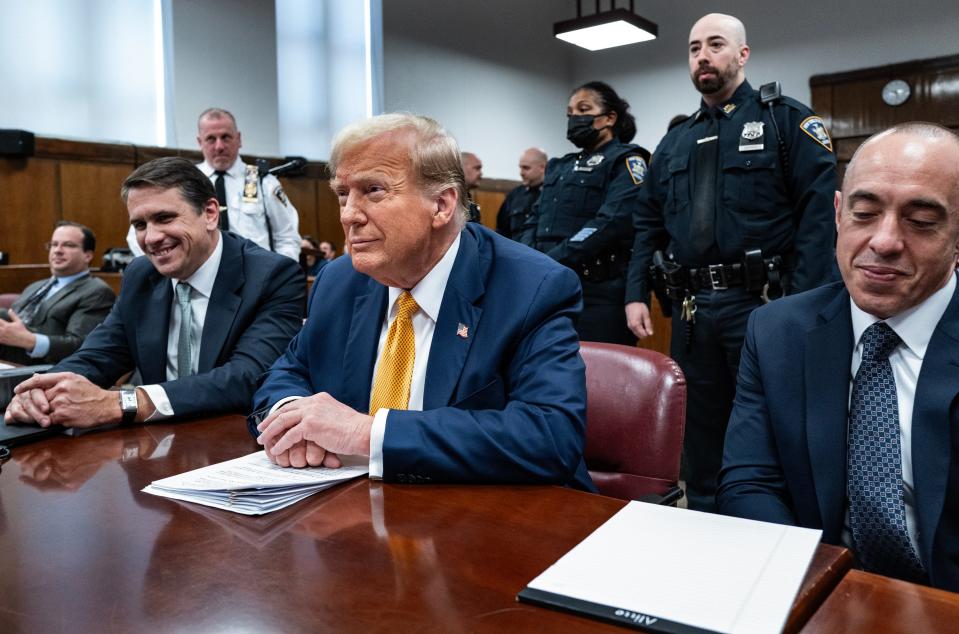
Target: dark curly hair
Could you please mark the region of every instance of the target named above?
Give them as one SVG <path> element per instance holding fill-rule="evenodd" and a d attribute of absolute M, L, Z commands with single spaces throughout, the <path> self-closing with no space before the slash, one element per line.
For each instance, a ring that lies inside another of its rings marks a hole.
<path fill-rule="evenodd" d="M 590 81 L 574 89 L 571 95 L 581 90 L 588 90 L 598 95 L 601 106 L 608 112 L 616 112 L 616 122 L 613 127 L 613 134 L 623 143 L 629 143 L 635 136 L 637 130 L 634 116 L 629 112 L 629 103 L 620 97 L 611 86 L 601 81 Z"/>

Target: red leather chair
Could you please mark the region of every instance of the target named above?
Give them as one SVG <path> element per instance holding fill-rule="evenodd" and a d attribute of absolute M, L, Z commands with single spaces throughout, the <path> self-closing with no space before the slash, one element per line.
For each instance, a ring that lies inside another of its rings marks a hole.
<path fill-rule="evenodd" d="M 13 304 L 19 297 L 19 293 L 0 293 L 0 308 L 4 308 L 9 309 Z"/>
<path fill-rule="evenodd" d="M 671 505 L 683 496 L 678 486 L 686 404 L 686 380 L 678 365 L 670 358 L 658 352 L 615 344 L 581 342 L 581 353 L 586 366 L 587 398 L 587 423 L 585 461 L 594 483 L 603 495 L 629 500 L 652 501 Z"/>

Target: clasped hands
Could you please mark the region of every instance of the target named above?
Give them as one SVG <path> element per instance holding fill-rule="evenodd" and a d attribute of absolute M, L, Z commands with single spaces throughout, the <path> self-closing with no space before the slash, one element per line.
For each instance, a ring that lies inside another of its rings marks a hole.
<path fill-rule="evenodd" d="M 335 469 L 342 465 L 338 455 L 369 455 L 370 439 L 373 417 L 359 412 L 341 403 L 324 391 L 312 396 L 290 401 L 272 413 L 256 427 L 261 433 L 256 442 L 264 446 L 267 457 L 274 463 L 283 467 L 322 466 Z"/>
<path fill-rule="evenodd" d="M 122 414 L 117 393 L 98 387 L 82 376 L 69 372 L 37 374 L 15 386 L 15 394 L 4 415 L 6 424 L 36 423 L 44 428 L 52 424 L 83 428 L 120 422 Z"/>

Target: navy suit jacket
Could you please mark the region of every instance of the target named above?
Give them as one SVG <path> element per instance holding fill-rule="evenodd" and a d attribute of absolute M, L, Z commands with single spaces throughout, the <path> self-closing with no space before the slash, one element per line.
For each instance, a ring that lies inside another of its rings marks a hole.
<path fill-rule="evenodd" d="M 383 444 L 384 479 L 405 482 L 485 482 L 559 484 L 594 490 L 582 458 L 585 439 L 585 369 L 573 323 L 581 309 L 581 288 L 577 276 L 549 258 L 470 222 L 464 230 L 435 327 L 426 376 L 423 411 L 390 411 Z M 288 349 L 264 377 L 255 396 L 254 409 L 261 415 L 284 396 L 307 396 L 323 391 L 360 412 L 367 412 L 379 338 L 388 300 L 388 288 L 354 270 L 348 256 L 327 263 L 314 282 L 307 322 Z M 466 337 L 456 334 L 461 323 L 469 329 Z"/>
<path fill-rule="evenodd" d="M 233 411 L 247 412 L 257 379 L 281 354 L 302 323 L 305 277 L 297 262 L 265 250 L 248 240 L 222 231 L 223 252 L 206 313 L 199 357 L 198 374 L 173 381 L 166 380 L 166 353 L 173 292 L 171 280 L 161 275 L 146 257 L 137 257 L 125 270 L 119 298 L 105 321 L 91 333 L 78 351 L 50 370 L 54 372 L 67 371 L 82 375 L 101 387 L 110 387 L 122 376 L 135 368 L 139 369 L 143 384 L 159 384 L 164 388 L 177 417 Z"/>
<path fill-rule="evenodd" d="M 721 513 L 760 520 L 823 529 L 823 542 L 840 544 L 846 507 L 846 466 L 848 405 L 853 338 L 848 292 L 840 282 L 779 300 L 754 311 L 750 318 L 740 366 L 736 397 L 727 433 L 717 500 Z M 912 425 L 913 474 L 917 511 L 919 554 L 934 586 L 959 591 L 959 331 L 959 293 L 955 295 L 932 335 L 917 382 Z"/>

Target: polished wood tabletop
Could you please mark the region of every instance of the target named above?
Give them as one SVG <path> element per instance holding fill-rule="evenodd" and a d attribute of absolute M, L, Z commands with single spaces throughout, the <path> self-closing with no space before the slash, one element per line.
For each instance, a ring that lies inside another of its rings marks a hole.
<path fill-rule="evenodd" d="M 16 448 L 0 474 L 0 632 L 253 631 L 622 631 L 617 627 L 515 601 L 516 593 L 623 506 L 623 501 L 557 487 L 394 485 L 360 479 L 335 487 L 275 513 L 255 518 L 141 493 L 150 481 L 256 451 L 240 416 L 200 421 L 132 427 L 52 438 Z M 789 629 L 797 630 L 821 603 L 848 567 L 848 551 L 823 546 L 817 553 L 792 613 Z"/>
<path fill-rule="evenodd" d="M 900 633 L 959 633 L 959 594 L 897 580 L 853 569 L 840 582 L 802 631 L 810 633 L 863 634 L 879 632 Z"/>

